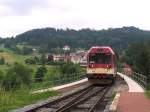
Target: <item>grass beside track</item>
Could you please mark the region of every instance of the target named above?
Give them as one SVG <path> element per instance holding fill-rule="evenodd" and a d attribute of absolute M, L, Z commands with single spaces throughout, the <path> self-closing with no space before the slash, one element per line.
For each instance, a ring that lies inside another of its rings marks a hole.
<path fill-rule="evenodd" d="M 110 101 L 113 101 L 117 93 L 115 92 L 113 92 L 111 96 L 109 98 Z"/>
<path fill-rule="evenodd" d="M 147 90 L 146 93 L 147 96 L 150 100 L 150 90 Z"/>
<path fill-rule="evenodd" d="M 59 94 L 55 91 L 43 92 L 45 93 L 32 94 L 28 93 L 31 91 L 27 90 L 20 90 L 13 92 L 7 92 L 3 90 L 0 90 L 0 112 L 8 112 L 9 110 L 19 108 L 24 106 L 30 104 L 37 102 L 37 101 L 46 99 L 46 98 L 58 95 Z"/>
<path fill-rule="evenodd" d="M 146 93 L 145 91 L 146 96 L 150 99 L 150 83 L 148 83 Z"/>

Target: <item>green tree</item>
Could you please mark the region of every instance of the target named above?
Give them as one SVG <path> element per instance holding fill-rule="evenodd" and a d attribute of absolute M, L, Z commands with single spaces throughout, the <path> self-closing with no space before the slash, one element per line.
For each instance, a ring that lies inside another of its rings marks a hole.
<path fill-rule="evenodd" d="M 24 46 L 22 49 L 22 53 L 23 55 L 27 55 L 32 53 L 32 48 L 29 48 Z"/>
<path fill-rule="evenodd" d="M 40 50 L 40 51 L 58 53 L 60 54 L 60 50 L 61 50 L 63 46 L 67 44 L 68 45 L 72 47 L 70 48 L 90 48 L 91 46 L 98 45 L 108 45 L 114 48 L 118 49 L 118 51 L 120 51 L 128 46 L 128 43 L 137 42 L 141 42 L 141 41 L 150 39 L 150 31 L 146 31 L 133 27 L 123 27 L 121 28 L 110 28 L 106 30 L 102 30 L 84 29 L 79 30 L 67 29 L 66 30 L 60 29 L 51 28 L 35 29 L 31 30 L 16 36 L 16 38 L 14 38 L 15 42 L 22 43 L 26 43 L 29 45 L 35 46 L 39 46 Z M 60 48 L 61 49 L 56 49 L 56 48 Z M 7 42 L 11 42 L 13 41 L 9 41 Z"/>
<path fill-rule="evenodd" d="M 35 56 L 34 59 L 34 61 L 37 63 L 35 64 L 39 64 L 40 60 L 39 57 Z"/>
<path fill-rule="evenodd" d="M 0 65 L 4 65 L 5 64 L 5 60 L 6 59 L 2 58 L 0 60 Z"/>
<path fill-rule="evenodd" d="M 38 68 L 35 74 L 35 80 L 38 82 L 43 81 L 44 76 L 47 72 L 47 68 L 44 66 L 42 66 Z"/>
<path fill-rule="evenodd" d="M 0 87 L 4 79 L 4 74 L 1 70 L 0 73 Z"/>
<path fill-rule="evenodd" d="M 15 64 L 10 68 L 8 69 L 6 74 L 4 78 L 4 80 L 2 84 L 2 86 L 5 90 L 9 90 L 18 89 L 22 87 L 22 86 L 26 86 L 29 87 L 32 81 L 32 76 L 31 78 L 32 74 L 31 76 L 32 72 L 32 69 L 30 69 L 25 66 L 21 64 Z"/>
<path fill-rule="evenodd" d="M 27 64 L 36 64 L 36 61 L 33 59 L 26 59 L 25 62 Z"/>
<path fill-rule="evenodd" d="M 150 46 L 145 43 L 136 43 L 129 45 L 129 46 L 126 51 L 125 54 L 124 58 L 125 62 L 126 62 L 132 67 L 134 71 L 141 73 L 147 76 L 150 74 L 150 54 L 149 50 Z"/>
<path fill-rule="evenodd" d="M 40 60 L 42 65 L 45 65 L 46 63 L 46 56 L 44 52 L 41 56 Z"/>
<path fill-rule="evenodd" d="M 68 63 L 62 64 L 60 67 L 60 72 L 63 74 L 73 74 L 81 72 L 81 69 L 79 65 L 78 64 L 74 64 L 69 62 Z"/>

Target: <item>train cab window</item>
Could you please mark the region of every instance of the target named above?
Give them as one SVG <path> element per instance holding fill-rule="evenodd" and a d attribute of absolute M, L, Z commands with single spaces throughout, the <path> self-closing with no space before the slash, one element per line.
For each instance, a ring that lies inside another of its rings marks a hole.
<path fill-rule="evenodd" d="M 90 54 L 89 57 L 89 63 L 90 63 L 93 64 L 91 63 L 100 64 L 110 64 L 111 62 L 111 54 L 97 53 L 93 54 Z"/>

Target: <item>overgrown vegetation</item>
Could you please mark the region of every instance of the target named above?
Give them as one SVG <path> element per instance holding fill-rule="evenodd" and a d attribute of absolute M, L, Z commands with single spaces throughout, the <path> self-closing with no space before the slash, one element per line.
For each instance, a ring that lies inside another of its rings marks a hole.
<path fill-rule="evenodd" d="M 116 95 L 116 92 L 113 92 L 111 96 L 109 98 L 110 101 L 113 101 Z"/>
<path fill-rule="evenodd" d="M 39 67 L 36 72 L 35 75 L 35 81 L 38 82 L 42 82 L 45 74 L 47 73 L 47 69 L 44 65 L 40 67 Z"/>
<path fill-rule="evenodd" d="M 2 86 L 6 91 L 14 90 L 15 89 L 19 89 L 23 86 L 30 86 L 32 82 L 32 78 L 31 73 L 32 75 L 32 70 L 28 68 L 21 64 L 14 64 L 13 66 L 8 69 L 6 74 L 4 78 L 3 77 Z"/>
<path fill-rule="evenodd" d="M 13 51 L 9 49 L 4 47 L 0 47 L 0 51 L 1 50 L 4 52 L 0 52 L 0 59 L 3 58 L 4 58 L 5 65 L 11 65 L 15 63 L 15 62 L 24 64 L 25 60 L 32 57 L 32 54 L 28 55 L 25 55 L 17 54 Z M 38 55 L 37 53 L 36 55 Z"/>
<path fill-rule="evenodd" d="M 0 65 L 4 65 L 5 63 L 5 58 L 1 57 L 3 58 L 0 58 Z"/>
<path fill-rule="evenodd" d="M 148 98 L 150 99 L 150 81 L 147 85 L 146 92 L 145 92 Z"/>
<path fill-rule="evenodd" d="M 45 67 L 42 66 L 38 69 L 37 70 L 35 74 L 35 79 L 37 79 L 32 85 L 32 89 L 46 88 L 46 87 L 54 85 L 58 85 L 71 82 L 77 80 L 82 79 L 80 78 L 84 77 L 85 70 L 81 68 L 78 64 L 68 63 L 61 63 L 61 64 L 54 67 L 52 68 L 54 69 L 49 70 L 47 69 L 46 71 Z M 41 73 L 40 75 L 38 74 Z"/>
<path fill-rule="evenodd" d="M 64 63 L 58 66 L 53 67 L 52 69 L 48 69 L 46 65 L 42 65 L 37 68 L 34 69 L 34 70 L 25 66 L 22 64 L 15 63 L 15 64 L 9 67 L 8 67 L 7 71 L 6 69 L 4 74 L 1 70 L 0 80 L 2 87 L 4 90 L 8 91 L 20 89 L 20 88 L 25 86 L 26 87 L 31 88 L 36 86 L 38 89 L 38 84 L 41 88 L 41 85 L 48 87 L 46 85 L 50 86 L 58 84 L 54 82 L 57 80 L 63 80 L 70 79 L 67 81 L 76 80 L 77 80 L 77 77 L 81 75 L 83 75 L 84 70 L 77 64 L 69 63 Z M 76 77 L 76 79 L 73 79 L 73 77 Z M 43 84 L 43 82 L 46 83 L 46 84 Z"/>
<path fill-rule="evenodd" d="M 142 74 L 146 76 L 147 76 L 149 82 L 150 80 L 150 42 L 145 42 L 141 43 L 134 43 L 129 45 L 125 52 L 125 54 L 123 58 L 122 58 L 124 61 L 125 62 L 131 66 L 134 71 Z"/>
<path fill-rule="evenodd" d="M 36 89 L 40 89 L 44 88 L 51 87 L 54 85 L 56 85 L 69 82 L 69 81 L 73 81 L 78 79 L 77 75 L 78 76 L 82 75 L 77 73 L 81 73 L 83 71 L 80 67 L 79 65 L 76 65 L 72 63 L 64 63 L 58 66 L 56 66 L 51 69 L 50 69 L 45 65 L 41 65 L 37 68 L 34 70 L 22 64 L 15 63 L 17 64 L 12 65 L 5 70 L 5 72 L 0 71 L 0 111 L 4 112 L 16 108 L 21 107 L 28 104 L 33 103 L 39 100 L 44 99 L 51 96 L 57 95 L 57 92 L 52 91 L 44 93 L 36 94 L 30 94 L 31 90 Z M 76 78 L 71 78 L 74 77 Z"/>
<path fill-rule="evenodd" d="M 51 91 L 42 93 L 34 94 L 30 94 L 30 90 L 23 88 L 21 89 L 20 89 L 16 91 L 8 91 L 10 92 L 0 89 L 0 112 L 7 112 L 12 109 L 16 109 L 17 108 L 25 106 L 23 105 L 27 105 L 33 103 L 34 103 L 39 100 L 43 100 L 49 97 L 58 95 L 59 94 L 55 91 Z"/>

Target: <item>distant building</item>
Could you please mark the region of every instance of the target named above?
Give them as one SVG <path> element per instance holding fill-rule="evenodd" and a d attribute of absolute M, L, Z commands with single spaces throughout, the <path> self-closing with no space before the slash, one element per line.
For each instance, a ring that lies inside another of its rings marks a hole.
<path fill-rule="evenodd" d="M 71 58 L 71 62 L 75 63 L 75 64 L 79 63 L 81 58 L 79 57 L 81 56 L 76 55 L 72 55 Z"/>
<path fill-rule="evenodd" d="M 61 55 L 53 55 L 53 61 L 56 62 L 60 61 L 67 62 L 74 62 L 72 63 L 76 64 L 80 63 L 78 64 L 82 63 L 84 67 L 86 64 L 86 60 L 85 62 L 86 58 L 86 52 L 83 50 L 79 50 L 76 52 L 68 54 L 70 55 L 65 54 Z M 67 51 L 71 49 L 70 48 L 68 45 L 65 45 L 63 48 L 63 50 Z"/>
<path fill-rule="evenodd" d="M 32 47 L 32 51 L 37 51 L 37 49 L 33 48 Z"/>
<path fill-rule="evenodd" d="M 86 69 L 87 65 L 87 52 L 85 51 L 80 51 L 81 58 L 80 62 L 80 66 L 83 67 L 85 67 Z"/>
<path fill-rule="evenodd" d="M 70 62 L 71 60 L 71 56 L 59 55 L 53 55 L 53 61 L 56 62 L 61 61 L 66 62 Z"/>
<path fill-rule="evenodd" d="M 63 59 L 64 62 L 71 62 L 71 56 L 64 56 Z"/>
<path fill-rule="evenodd" d="M 62 56 L 58 55 L 53 55 L 53 61 L 55 62 L 62 61 L 63 60 Z"/>
<path fill-rule="evenodd" d="M 87 67 L 87 60 L 81 60 L 80 62 L 80 66 L 83 67 Z"/>
<path fill-rule="evenodd" d="M 78 50 L 76 54 L 81 56 L 82 58 L 86 56 L 87 52 L 83 50 Z"/>
<path fill-rule="evenodd" d="M 70 47 L 67 45 L 66 44 L 63 48 L 63 50 L 68 51 L 70 50 Z"/>

